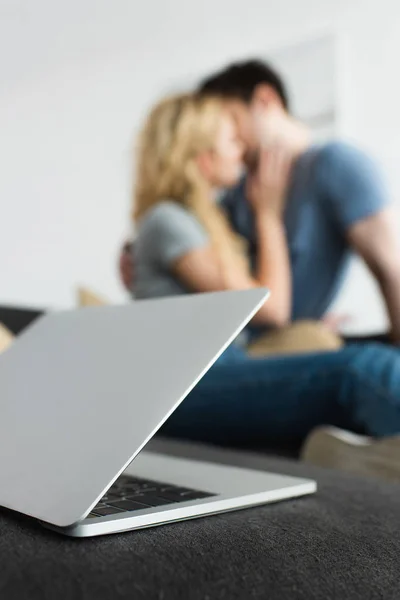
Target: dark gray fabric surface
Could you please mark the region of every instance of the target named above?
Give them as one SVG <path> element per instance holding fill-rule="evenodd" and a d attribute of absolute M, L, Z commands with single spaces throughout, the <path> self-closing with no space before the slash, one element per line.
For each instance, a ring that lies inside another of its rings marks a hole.
<path fill-rule="evenodd" d="M 157 441 L 152 448 L 201 458 L 291 474 L 316 477 L 320 486 L 316 496 L 146 530 L 83 540 L 68 539 L 46 530 L 24 518 L 0 510 L 0 596 L 1 600 L 94 599 L 199 600 L 270 599 L 332 599 L 359 598 L 365 600 L 398 598 L 400 585 L 400 487 L 310 468 L 300 464 L 266 457 L 172 444 Z"/>
<path fill-rule="evenodd" d="M 0 306 L 0 323 L 4 324 L 12 333 L 16 335 L 22 332 L 27 327 L 43 314 L 44 312 L 36 309 L 20 308 L 9 306 Z"/>

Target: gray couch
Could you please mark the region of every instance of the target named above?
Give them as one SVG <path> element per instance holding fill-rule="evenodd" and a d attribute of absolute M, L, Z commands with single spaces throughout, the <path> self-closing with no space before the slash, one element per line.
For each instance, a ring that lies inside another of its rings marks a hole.
<path fill-rule="evenodd" d="M 342 474 L 314 469 L 298 463 L 244 453 L 158 440 L 150 448 L 156 451 L 272 471 L 317 478 L 319 492 L 314 496 L 156 528 L 98 538 L 77 540 L 65 538 L 44 529 L 28 519 L 0 510 L 0 597 L 5 600 L 142 600 L 228 600 L 243 599 L 298 600 L 358 598 L 364 600 L 388 600 L 399 598 L 400 514 L 400 486 L 359 479 Z"/>

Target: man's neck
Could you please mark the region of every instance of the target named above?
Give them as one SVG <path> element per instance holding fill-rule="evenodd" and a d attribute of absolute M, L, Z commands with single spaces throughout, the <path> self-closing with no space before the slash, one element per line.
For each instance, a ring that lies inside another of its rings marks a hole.
<path fill-rule="evenodd" d="M 312 144 L 312 138 L 310 130 L 304 125 L 298 121 L 293 120 L 291 127 L 292 127 L 291 131 L 290 144 L 288 143 L 289 148 L 289 152 L 295 161 L 300 155 L 301 155 L 309 149 Z"/>
<path fill-rule="evenodd" d="M 292 117 L 288 117 L 282 132 L 281 140 L 277 141 L 287 152 L 287 153 L 292 160 L 296 160 L 301 155 L 308 150 L 312 143 L 312 137 L 309 128 L 299 121 Z"/>
<path fill-rule="evenodd" d="M 281 140 L 277 140 L 276 144 L 285 149 L 290 159 L 294 162 L 312 146 L 312 139 L 310 130 L 300 122 L 292 118 L 288 123 L 287 129 L 283 132 Z M 250 176 L 255 174 L 258 169 L 258 161 L 256 161 L 247 167 L 247 172 Z"/>

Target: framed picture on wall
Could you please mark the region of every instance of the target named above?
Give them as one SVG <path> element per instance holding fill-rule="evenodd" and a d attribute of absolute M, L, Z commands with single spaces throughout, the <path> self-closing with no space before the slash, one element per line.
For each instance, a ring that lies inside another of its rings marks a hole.
<path fill-rule="evenodd" d="M 336 134 L 337 124 L 336 86 L 337 77 L 336 68 L 336 44 L 334 35 L 326 35 L 286 47 L 267 54 L 263 57 L 274 66 L 282 76 L 288 88 L 292 113 L 311 128 L 316 139 L 321 140 L 332 138 Z"/>

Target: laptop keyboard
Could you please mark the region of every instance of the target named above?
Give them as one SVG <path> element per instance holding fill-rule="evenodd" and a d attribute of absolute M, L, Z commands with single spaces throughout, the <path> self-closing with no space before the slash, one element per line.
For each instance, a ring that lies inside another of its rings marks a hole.
<path fill-rule="evenodd" d="M 118 513 L 129 512 L 166 505 L 170 505 L 188 501 L 202 499 L 214 496 L 214 494 L 145 479 L 122 475 L 118 479 L 101 499 L 99 503 L 93 508 L 87 518 L 91 518 L 116 514 Z"/>

